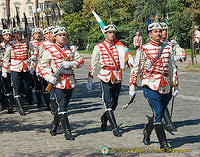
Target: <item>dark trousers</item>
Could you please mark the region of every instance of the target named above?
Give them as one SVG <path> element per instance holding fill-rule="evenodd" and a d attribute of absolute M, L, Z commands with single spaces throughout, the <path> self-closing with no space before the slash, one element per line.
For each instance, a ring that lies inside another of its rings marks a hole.
<path fill-rule="evenodd" d="M 13 92 L 13 90 L 11 86 L 11 74 L 9 73 L 7 73 L 7 78 L 2 77 L 3 86 L 5 93 L 5 95 L 10 94 L 14 93 Z"/>
<path fill-rule="evenodd" d="M 68 105 L 71 97 L 72 95 L 73 89 L 67 90 L 68 89 L 64 89 L 54 88 L 54 93 L 56 97 L 56 99 L 58 106 L 58 114 L 62 114 L 67 113 L 68 109 Z"/>
<path fill-rule="evenodd" d="M 199 54 L 199 43 L 195 42 L 194 41 L 194 45 L 196 50 L 196 54 Z"/>
<path fill-rule="evenodd" d="M 37 77 L 35 71 L 33 75 L 31 75 L 31 77 L 33 81 L 33 87 L 36 92 L 39 91 L 43 90 L 42 89 L 42 82 L 41 84 L 42 80 Z"/>
<path fill-rule="evenodd" d="M 150 89 L 149 87 L 145 86 L 144 85 L 143 92 L 144 96 L 147 100 L 148 101 L 151 108 L 153 112 L 153 115 L 154 123 L 161 123 L 162 121 L 163 115 L 164 117 L 164 112 L 167 107 L 168 104 L 171 99 L 172 95 L 171 92 L 167 94 L 161 94 L 156 91 Z"/>
<path fill-rule="evenodd" d="M 26 95 L 27 95 L 28 91 L 29 93 L 30 81 L 30 72 L 17 72 L 11 71 L 11 76 L 12 86 L 14 89 L 14 96 L 17 96 L 21 94 Z"/>
<path fill-rule="evenodd" d="M 102 81 L 101 80 L 102 91 L 102 95 L 105 105 L 106 110 L 108 110 L 112 109 L 114 111 L 116 108 L 118 104 L 119 92 L 120 94 L 121 87 L 121 83 L 113 84 L 110 82 L 106 83 Z"/>

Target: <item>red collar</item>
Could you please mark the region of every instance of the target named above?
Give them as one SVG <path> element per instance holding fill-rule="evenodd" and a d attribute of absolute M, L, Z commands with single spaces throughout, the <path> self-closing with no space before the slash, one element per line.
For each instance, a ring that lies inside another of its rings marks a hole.
<path fill-rule="evenodd" d="M 55 43 L 58 47 L 63 48 L 65 46 L 63 45 L 62 45 Z"/>
<path fill-rule="evenodd" d="M 112 46 L 114 45 L 114 41 L 108 41 L 107 39 L 104 41 L 107 45 Z"/>

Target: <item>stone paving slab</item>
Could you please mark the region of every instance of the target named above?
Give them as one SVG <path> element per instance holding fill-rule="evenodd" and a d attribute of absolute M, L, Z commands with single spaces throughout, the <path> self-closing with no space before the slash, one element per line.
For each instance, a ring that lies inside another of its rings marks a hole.
<path fill-rule="evenodd" d="M 49 133 L 50 124 L 53 118 L 49 111 L 47 111 L 45 106 L 41 109 L 37 109 L 36 105 L 26 106 L 26 116 L 22 117 L 16 112 L 13 114 L 8 114 L 4 111 L 0 112 L 0 157 L 41 157 L 45 156 L 56 157 L 68 156 L 87 157 L 101 156 L 118 157 L 118 156 L 133 157 L 138 156 L 147 157 L 165 156 L 163 157 L 174 156 L 187 157 L 200 156 L 200 135 L 199 131 L 200 125 L 200 98 L 199 100 L 200 77 L 200 73 L 180 72 L 179 74 L 181 86 L 181 90 L 175 101 L 173 116 L 173 120 L 179 131 L 173 133 L 165 132 L 168 140 L 174 151 L 186 151 L 188 152 L 160 153 L 154 151 L 159 151 L 159 144 L 154 131 L 152 133 L 151 138 L 152 144 L 149 146 L 145 146 L 142 142 L 143 135 L 142 132 L 144 126 L 147 121 L 148 117 L 152 115 L 152 112 L 143 96 L 142 89 L 138 89 L 135 103 L 130 106 L 127 110 L 122 110 L 122 106 L 128 102 L 129 98 L 128 92 L 129 76 L 130 70 L 125 71 L 123 75 L 124 79 L 120 95 L 118 108 L 115 113 L 117 121 L 124 136 L 118 138 L 113 136 L 110 125 L 107 132 L 102 132 L 100 128 L 100 117 L 104 110 L 102 103 L 100 85 L 99 81 L 95 76 L 92 91 L 88 92 L 85 87 L 87 80 L 87 75 L 89 67 L 89 56 L 86 60 L 86 64 L 80 69 L 75 70 L 77 81 L 77 86 L 74 92 L 72 100 L 69 106 L 69 119 L 71 124 L 72 132 L 75 137 L 75 141 L 66 141 L 63 134 L 62 128 L 60 125 L 59 127 L 57 136 L 52 137 Z M 103 155 L 100 151 L 102 146 L 106 146 L 110 149 L 108 155 Z M 100 69 L 97 67 L 96 75 Z M 169 105 L 169 109 L 171 109 L 171 102 Z"/>

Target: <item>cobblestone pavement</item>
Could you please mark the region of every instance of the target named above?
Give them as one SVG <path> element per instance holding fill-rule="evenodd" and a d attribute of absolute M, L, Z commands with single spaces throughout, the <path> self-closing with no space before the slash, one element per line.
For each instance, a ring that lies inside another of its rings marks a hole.
<path fill-rule="evenodd" d="M 200 113 L 200 97 L 199 93 L 200 83 L 200 73 L 183 72 L 179 72 L 181 90 L 175 101 L 173 116 L 174 123 L 177 127 L 178 131 L 173 133 L 166 132 L 167 138 L 174 151 L 173 153 L 159 153 L 159 144 L 154 131 L 152 133 L 151 138 L 152 144 L 149 146 L 145 146 L 142 142 L 143 135 L 142 132 L 144 126 L 147 121 L 147 117 L 152 115 L 152 112 L 143 96 L 141 87 L 138 90 L 135 103 L 130 106 L 127 110 L 122 110 L 122 106 L 128 102 L 129 98 L 128 92 L 129 76 L 130 69 L 123 73 L 124 79 L 122 86 L 118 107 L 115 113 L 117 121 L 120 126 L 123 136 L 118 138 L 113 136 L 110 125 L 107 132 L 102 132 L 100 128 L 100 117 L 104 110 L 102 103 L 100 85 L 99 81 L 95 76 L 92 91 L 88 92 L 85 87 L 87 80 L 87 75 L 89 67 L 89 55 L 85 55 L 85 65 L 80 69 L 76 70 L 77 85 L 73 97 L 69 106 L 69 119 L 71 124 L 72 132 L 75 137 L 75 141 L 66 141 L 63 134 L 62 127 L 59 125 L 58 135 L 53 137 L 49 134 L 50 123 L 53 118 L 49 111 L 47 111 L 45 106 L 41 109 L 37 109 L 36 105 L 24 106 L 27 114 L 24 118 L 22 117 L 16 112 L 13 114 L 7 114 L 5 110 L 0 112 L 0 157 L 29 157 L 48 156 L 52 157 L 57 156 L 75 156 L 79 157 L 86 156 L 90 157 L 97 156 L 104 156 L 100 151 L 102 146 L 106 146 L 109 148 L 109 152 L 106 156 L 125 156 L 131 157 L 136 156 L 160 156 L 183 156 L 185 157 L 200 156 Z M 171 110 L 171 101 L 169 105 L 169 110 Z M 98 68 L 96 74 L 97 74 L 99 70 Z"/>

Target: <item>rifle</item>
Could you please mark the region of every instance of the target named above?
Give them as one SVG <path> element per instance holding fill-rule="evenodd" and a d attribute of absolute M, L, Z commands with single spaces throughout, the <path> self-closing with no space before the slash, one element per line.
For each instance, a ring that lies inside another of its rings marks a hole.
<path fill-rule="evenodd" d="M 61 25 L 61 18 L 60 9 L 57 3 L 55 5 L 57 9 L 59 18 L 59 25 Z"/>
<path fill-rule="evenodd" d="M 20 26 L 20 19 L 17 9 L 17 7 L 15 7 L 16 11 L 16 13 L 17 25 Z"/>
<path fill-rule="evenodd" d="M 29 37 L 28 32 L 28 23 L 27 18 L 25 14 L 26 13 L 23 13 L 24 17 L 25 27 L 25 35 L 27 47 L 27 52 L 28 58 L 30 58 L 29 49 L 29 39 L 28 35 Z"/>
<path fill-rule="evenodd" d="M 59 82 L 60 79 L 59 78 L 60 73 L 61 74 L 64 69 L 63 65 L 61 63 L 61 66 L 57 69 L 53 75 L 53 77 L 57 78 Z M 78 47 L 76 46 L 74 50 L 75 51 L 71 51 L 70 48 L 68 49 L 72 52 L 70 54 L 70 55 L 66 57 L 64 61 L 69 61 L 72 56 L 73 56 L 76 51 L 77 51 Z M 52 83 L 49 83 L 45 90 L 50 93 L 52 89 L 53 85 Z"/>
<path fill-rule="evenodd" d="M 15 19 L 13 17 L 13 28 L 17 27 L 16 26 Z"/>

